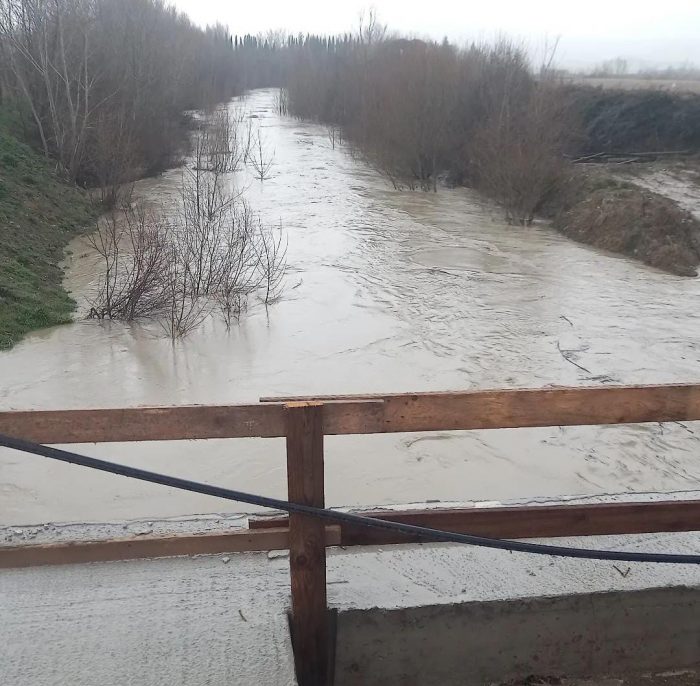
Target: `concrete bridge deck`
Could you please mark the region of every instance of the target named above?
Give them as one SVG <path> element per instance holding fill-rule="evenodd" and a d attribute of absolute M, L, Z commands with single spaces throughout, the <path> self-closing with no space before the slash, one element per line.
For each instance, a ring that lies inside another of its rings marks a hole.
<path fill-rule="evenodd" d="M 652 681 L 619 681 L 627 672 L 683 670 L 700 666 L 700 567 L 629 564 L 538 557 L 443 544 L 328 549 L 328 589 L 330 606 L 339 610 L 336 684 L 498 684 L 533 674 L 578 677 L 609 674 L 619 679 L 588 682 L 602 686 L 625 684 L 699 684 L 684 672 Z M 286 614 L 289 604 L 289 563 L 285 553 L 248 553 L 5 570 L 0 570 L 0 666 L 3 686 L 122 686 L 129 683 L 150 686 L 288 685 L 296 683 Z M 556 539 L 575 546 L 682 553 L 700 553 L 699 533 Z M 5 539 L 56 540 L 56 531 L 16 527 L 3 531 Z M 99 526 L 100 530 L 161 530 L 176 526 L 170 521 Z M 212 518 L 185 526 L 209 528 L 220 521 Z M 70 527 L 62 527 L 63 535 L 77 535 Z M 91 527 L 77 527 L 92 538 Z"/>

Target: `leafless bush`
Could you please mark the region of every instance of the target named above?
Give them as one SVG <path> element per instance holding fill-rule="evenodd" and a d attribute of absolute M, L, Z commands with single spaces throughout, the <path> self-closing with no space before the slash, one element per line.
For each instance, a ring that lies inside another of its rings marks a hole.
<path fill-rule="evenodd" d="M 138 206 L 111 215 L 88 240 L 103 262 L 103 273 L 99 290 L 91 302 L 90 317 L 118 319 L 129 321 L 158 315 L 167 304 L 168 296 L 165 280 L 170 264 L 170 228 L 161 215 Z"/>
<path fill-rule="evenodd" d="M 218 176 L 222 174 L 237 171 L 249 154 L 250 138 L 245 126 L 246 114 L 244 110 L 229 110 L 226 106 L 216 110 L 210 117 L 206 119 L 196 138 L 195 151 L 195 157 L 197 168 L 212 172 Z"/>
<path fill-rule="evenodd" d="M 219 308 L 226 326 L 230 328 L 232 321 L 238 319 L 247 302 L 248 297 L 265 283 L 266 275 L 260 256 L 267 235 L 265 228 L 254 214 L 247 203 L 241 202 L 232 209 L 224 241 L 216 288 L 213 292 L 213 296 Z M 284 269 L 280 267 L 278 274 L 281 281 Z"/>
<path fill-rule="evenodd" d="M 335 149 L 336 142 L 341 143 L 342 141 L 342 133 L 340 128 L 332 124 L 327 127 L 328 138 L 331 144 L 332 149 Z"/>
<path fill-rule="evenodd" d="M 99 114 L 91 130 L 89 143 L 90 159 L 85 164 L 89 174 L 99 189 L 101 203 L 108 208 L 129 204 L 133 193 L 133 185 L 140 172 L 140 166 L 132 135 L 123 113 L 116 114 L 104 112 Z"/>
<path fill-rule="evenodd" d="M 283 280 L 286 272 L 286 256 L 288 244 L 281 227 L 276 231 L 263 227 L 260 223 L 258 232 L 259 238 L 257 244 L 259 269 L 261 277 L 261 297 L 266 305 L 272 304 L 281 297 Z"/>
<path fill-rule="evenodd" d="M 289 110 L 288 97 L 287 90 L 283 88 L 279 88 L 278 92 L 275 97 L 275 103 L 278 114 L 283 116 L 288 114 Z"/>
<path fill-rule="evenodd" d="M 277 232 L 268 229 L 233 189 L 226 174 L 231 167 L 225 159 L 230 147 L 218 147 L 222 140 L 232 140 L 225 131 L 227 119 L 214 120 L 214 127 L 221 126 L 214 136 L 200 135 L 195 139 L 193 163 L 183 170 L 179 202 L 170 212 L 147 210 L 139 206 L 116 212 L 100 231 L 91 238 L 92 245 L 103 261 L 101 286 L 92 303 L 91 317 L 121 319 L 155 318 L 171 338 L 181 338 L 198 327 L 211 313 L 219 312 L 228 328 L 239 317 L 250 296 L 257 292 L 264 304 L 270 304 L 280 297 L 286 268 L 286 240 L 281 229 Z M 212 156 L 212 149 L 221 153 Z"/>
<path fill-rule="evenodd" d="M 262 130 L 258 127 L 251 149 L 248 156 L 249 162 L 255 173 L 256 178 L 262 182 L 270 177 L 270 171 L 274 162 L 274 154 L 269 153 L 263 142 Z"/>
<path fill-rule="evenodd" d="M 179 246 L 178 254 L 185 264 L 190 277 L 192 293 L 197 296 L 209 294 L 217 286 L 221 248 L 236 199 L 224 189 L 222 180 L 214 174 L 195 169 L 184 174 L 180 193 L 180 204 L 177 214 L 177 238 Z"/>
<path fill-rule="evenodd" d="M 194 275 L 189 267 L 187 253 L 182 253 L 183 247 L 176 239 L 168 248 L 168 263 L 164 278 L 165 291 L 167 295 L 166 307 L 159 318 L 160 324 L 170 338 L 175 339 L 184 337 L 197 328 L 209 315 L 210 309 L 208 301 L 195 290 L 193 281 Z"/>
<path fill-rule="evenodd" d="M 522 224 L 531 223 L 538 209 L 565 176 L 566 163 L 564 157 L 564 150 L 571 136 L 572 119 L 562 99 L 544 83 L 534 88 L 524 104 L 515 111 L 505 107 L 500 115 L 484 123 L 477 131 L 473 140 L 471 155 L 474 183 L 483 191 L 500 202 L 506 210 L 509 221 Z"/>
<path fill-rule="evenodd" d="M 198 326 L 214 311 L 219 312 L 228 328 L 246 307 L 249 296 L 258 292 L 264 304 L 272 304 L 281 296 L 286 268 L 286 240 L 282 231 L 273 231 L 264 226 L 244 202 L 235 202 L 214 222 L 205 223 L 197 237 L 191 236 L 179 216 L 172 225 L 164 219 L 162 212 L 145 211 L 141 207 L 116 213 L 91 240 L 93 247 L 103 260 L 100 288 L 91 301 L 90 317 L 124 320 L 157 319 L 172 338 L 184 336 Z"/>

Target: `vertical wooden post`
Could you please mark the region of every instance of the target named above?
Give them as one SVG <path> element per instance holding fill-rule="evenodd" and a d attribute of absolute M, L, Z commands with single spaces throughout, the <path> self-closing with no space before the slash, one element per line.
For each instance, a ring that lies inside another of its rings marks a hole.
<path fill-rule="evenodd" d="M 331 681 L 329 673 L 329 634 L 326 589 L 325 525 L 323 520 L 298 514 L 291 514 L 289 519 L 290 539 L 290 564 L 292 611 L 291 625 L 298 681 L 301 686 L 327 686 Z M 300 402 L 286 404 L 286 426 L 288 493 L 289 501 L 321 507 L 325 507 L 322 403 Z"/>

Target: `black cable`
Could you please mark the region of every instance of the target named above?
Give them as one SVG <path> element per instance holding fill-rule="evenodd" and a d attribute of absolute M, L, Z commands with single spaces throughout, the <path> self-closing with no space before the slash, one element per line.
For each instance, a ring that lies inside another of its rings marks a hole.
<path fill-rule="evenodd" d="M 391 531 L 433 542 L 449 542 L 510 551 L 562 557 L 613 561 L 682 564 L 700 564 L 700 555 L 652 553 L 640 553 L 564 547 L 498 539 L 459 533 L 447 532 L 430 528 L 373 518 L 355 514 L 314 507 L 228 489 L 152 472 L 106 461 L 0 434 L 0 446 L 68 463 L 179 489 L 243 503 L 326 519 L 331 521 Z"/>

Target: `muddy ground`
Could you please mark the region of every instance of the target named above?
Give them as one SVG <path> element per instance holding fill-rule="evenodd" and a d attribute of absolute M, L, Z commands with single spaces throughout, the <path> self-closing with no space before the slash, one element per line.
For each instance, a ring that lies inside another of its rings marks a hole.
<path fill-rule="evenodd" d="M 697 268 L 700 263 L 700 220 L 697 215 L 700 207 L 700 187 L 692 182 L 693 174 L 700 166 L 697 162 L 674 163 L 669 169 L 686 170 L 685 176 L 667 173 L 667 165 L 651 164 L 636 164 L 622 170 L 619 165 L 580 165 L 555 199 L 551 213 L 554 225 L 561 233 L 574 240 L 608 251 L 625 255 L 672 274 L 692 277 L 697 276 Z"/>

